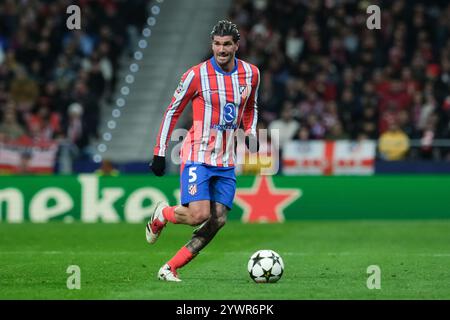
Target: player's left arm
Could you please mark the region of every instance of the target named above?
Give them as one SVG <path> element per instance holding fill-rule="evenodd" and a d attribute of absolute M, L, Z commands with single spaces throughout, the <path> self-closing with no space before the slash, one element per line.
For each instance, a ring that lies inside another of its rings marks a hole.
<path fill-rule="evenodd" d="M 243 123 L 245 134 L 245 140 L 247 146 L 251 152 L 257 152 L 259 149 L 259 143 L 257 137 L 258 106 L 257 101 L 258 97 L 258 93 L 260 82 L 260 74 L 259 70 L 256 66 L 252 66 L 252 71 L 253 75 L 252 80 L 252 88 L 251 93 L 248 99 L 247 104 L 244 110 L 243 119 Z"/>

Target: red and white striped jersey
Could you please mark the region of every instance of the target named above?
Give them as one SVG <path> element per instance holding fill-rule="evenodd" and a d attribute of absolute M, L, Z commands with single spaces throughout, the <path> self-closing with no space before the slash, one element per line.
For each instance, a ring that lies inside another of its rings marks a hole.
<path fill-rule="evenodd" d="M 240 59 L 235 59 L 235 68 L 230 72 L 224 72 L 216 63 L 214 57 L 193 67 L 183 74 L 181 81 L 163 117 L 153 155 L 165 156 L 172 132 L 179 117 L 190 100 L 192 101 L 193 115 L 193 124 L 183 142 L 180 154 L 182 163 L 192 162 L 203 163 L 214 166 L 225 167 L 235 166 L 236 158 L 234 144 L 235 131 L 240 127 L 242 121 L 246 135 L 256 135 L 256 127 L 258 115 L 257 106 L 258 91 L 260 80 L 260 75 L 257 67 Z"/>

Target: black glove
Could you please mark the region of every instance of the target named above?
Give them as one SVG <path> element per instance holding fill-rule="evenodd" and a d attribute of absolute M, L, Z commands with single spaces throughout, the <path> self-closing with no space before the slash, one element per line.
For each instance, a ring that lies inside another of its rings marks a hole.
<path fill-rule="evenodd" d="M 249 135 L 250 136 L 245 136 L 245 143 L 248 149 L 251 153 L 254 153 L 259 151 L 259 142 L 255 136 Z"/>
<path fill-rule="evenodd" d="M 155 155 L 152 162 L 151 167 L 151 169 L 156 176 L 163 176 L 165 173 L 165 165 L 166 167 L 165 157 Z"/>

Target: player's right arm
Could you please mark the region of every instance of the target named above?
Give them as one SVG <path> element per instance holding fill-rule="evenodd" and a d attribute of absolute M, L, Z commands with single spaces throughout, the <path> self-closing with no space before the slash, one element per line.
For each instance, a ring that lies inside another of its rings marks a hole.
<path fill-rule="evenodd" d="M 172 98 L 171 102 L 167 108 L 160 126 L 154 151 L 154 155 L 152 169 L 155 175 L 162 176 L 165 170 L 165 159 L 166 153 L 172 132 L 179 118 L 189 101 L 197 94 L 198 82 L 198 77 L 196 77 L 194 68 L 190 68 L 186 73 L 184 73 L 178 86 Z"/>

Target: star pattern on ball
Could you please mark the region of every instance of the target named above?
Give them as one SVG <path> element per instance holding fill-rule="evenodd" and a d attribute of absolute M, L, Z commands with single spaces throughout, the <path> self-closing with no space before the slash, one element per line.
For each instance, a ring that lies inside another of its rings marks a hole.
<path fill-rule="evenodd" d="M 275 263 L 279 263 L 281 265 L 280 261 L 278 260 L 281 258 L 272 252 L 271 258 L 273 259 L 274 263 L 275 265 Z"/>
<path fill-rule="evenodd" d="M 266 278 L 267 283 L 272 275 L 271 270 L 272 269 L 266 270 L 265 270 L 263 269 L 264 272 L 263 277 Z"/>
<path fill-rule="evenodd" d="M 256 264 L 261 265 L 260 261 L 264 259 L 264 257 L 261 257 L 260 254 L 259 252 L 253 259 L 253 264 L 252 269 Z"/>

